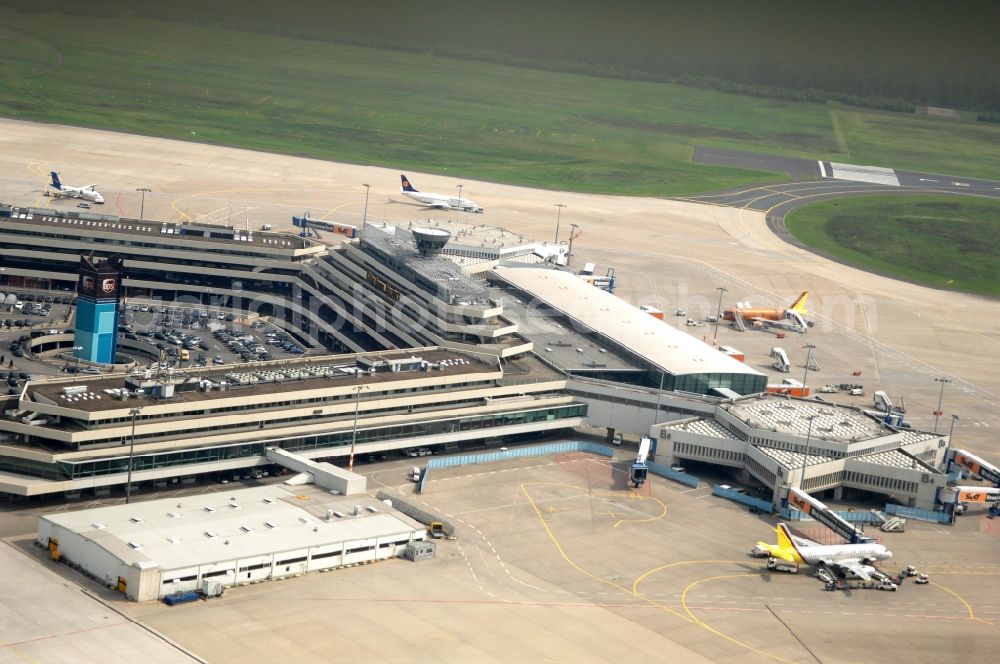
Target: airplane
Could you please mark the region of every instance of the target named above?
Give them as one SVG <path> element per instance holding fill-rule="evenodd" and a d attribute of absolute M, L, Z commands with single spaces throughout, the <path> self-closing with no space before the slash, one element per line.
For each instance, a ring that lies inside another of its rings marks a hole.
<path fill-rule="evenodd" d="M 46 191 L 45 194 L 57 198 L 72 198 L 88 200 L 98 204 L 104 204 L 104 198 L 96 189 L 96 184 L 89 185 L 84 187 L 73 187 L 65 185 L 61 182 L 57 172 L 50 172 L 51 180 L 50 187 L 56 191 Z"/>
<path fill-rule="evenodd" d="M 405 174 L 401 174 L 401 194 L 433 208 L 442 209 L 454 209 L 468 212 L 481 213 L 485 210 L 474 202 L 465 198 L 453 197 L 427 192 L 421 192 L 413 188 Z"/>
<path fill-rule="evenodd" d="M 738 315 L 743 321 L 753 324 L 782 327 L 804 333 L 809 326 L 803 316 L 808 313 L 804 307 L 809 293 L 805 291 L 787 308 L 751 308 L 747 302 L 737 303 L 737 307 L 725 310 L 722 316 L 723 320 L 735 322 Z"/>
<path fill-rule="evenodd" d="M 778 544 L 774 545 L 763 542 L 758 542 L 754 551 L 767 551 L 769 556 L 786 562 L 813 566 L 823 564 L 832 568 L 850 571 L 860 578 L 866 580 L 871 578 L 871 564 L 876 561 L 887 560 L 893 556 L 883 545 L 873 543 L 832 545 L 820 545 L 801 538 L 794 538 L 785 523 L 779 523 L 776 527 Z"/>

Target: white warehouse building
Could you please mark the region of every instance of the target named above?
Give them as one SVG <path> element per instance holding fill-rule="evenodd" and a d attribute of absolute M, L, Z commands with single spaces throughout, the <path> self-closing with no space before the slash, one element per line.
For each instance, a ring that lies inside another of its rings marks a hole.
<path fill-rule="evenodd" d="M 424 526 L 369 496 L 337 496 L 314 486 L 272 485 L 254 488 L 119 505 L 43 516 L 39 519 L 37 543 L 105 585 L 117 588 L 134 601 L 156 600 L 178 591 L 199 590 L 206 581 L 225 587 L 246 584 L 401 556 L 409 542 L 426 538 Z"/>

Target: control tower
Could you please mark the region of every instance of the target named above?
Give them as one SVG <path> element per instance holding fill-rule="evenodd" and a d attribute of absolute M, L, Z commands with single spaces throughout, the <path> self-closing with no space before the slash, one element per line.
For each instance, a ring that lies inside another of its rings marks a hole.
<path fill-rule="evenodd" d="M 410 232 L 412 233 L 416 247 L 422 257 L 434 257 L 440 255 L 444 247 L 451 238 L 451 233 L 447 230 L 428 228 L 413 228 Z"/>

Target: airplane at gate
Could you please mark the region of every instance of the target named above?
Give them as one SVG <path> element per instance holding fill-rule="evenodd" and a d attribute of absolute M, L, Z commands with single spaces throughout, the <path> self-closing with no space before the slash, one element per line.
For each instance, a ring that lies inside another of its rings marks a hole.
<path fill-rule="evenodd" d="M 770 557 L 793 563 L 813 566 L 823 564 L 829 567 L 850 571 L 860 578 L 866 580 L 871 578 L 870 566 L 873 562 L 890 559 L 893 555 L 885 546 L 874 543 L 868 543 L 833 545 L 805 544 L 808 540 L 793 537 L 785 524 L 781 523 L 776 526 L 778 544 L 774 545 L 763 542 L 756 543 L 759 551 L 767 551 Z"/>
<path fill-rule="evenodd" d="M 468 212 L 483 213 L 483 208 L 473 201 L 469 199 L 419 191 L 414 188 L 405 174 L 401 174 L 401 193 L 405 196 L 432 208 L 443 209 L 454 209 Z"/>
<path fill-rule="evenodd" d="M 788 321 L 804 332 L 808 326 L 803 316 L 808 313 L 804 307 L 809 294 L 806 290 L 787 308 L 751 308 L 748 303 L 737 303 L 737 307 L 724 310 L 722 318 L 727 321 L 735 321 L 737 315 L 747 322 L 752 323 L 757 322 L 783 325 Z"/>
<path fill-rule="evenodd" d="M 51 179 L 50 186 L 53 191 L 46 191 L 45 194 L 57 198 L 73 198 L 87 200 L 99 204 L 104 204 L 105 201 L 103 197 L 96 189 L 96 183 L 82 187 L 72 187 L 61 183 L 58 173 L 54 171 L 50 173 Z"/>

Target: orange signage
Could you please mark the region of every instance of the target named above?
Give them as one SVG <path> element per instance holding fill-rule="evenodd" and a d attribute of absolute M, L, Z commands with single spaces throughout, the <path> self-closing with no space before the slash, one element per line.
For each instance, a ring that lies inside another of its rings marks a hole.
<path fill-rule="evenodd" d="M 790 492 L 789 497 L 789 504 L 793 507 L 807 514 L 811 512 L 812 504 L 806 501 L 797 495 Z"/>

